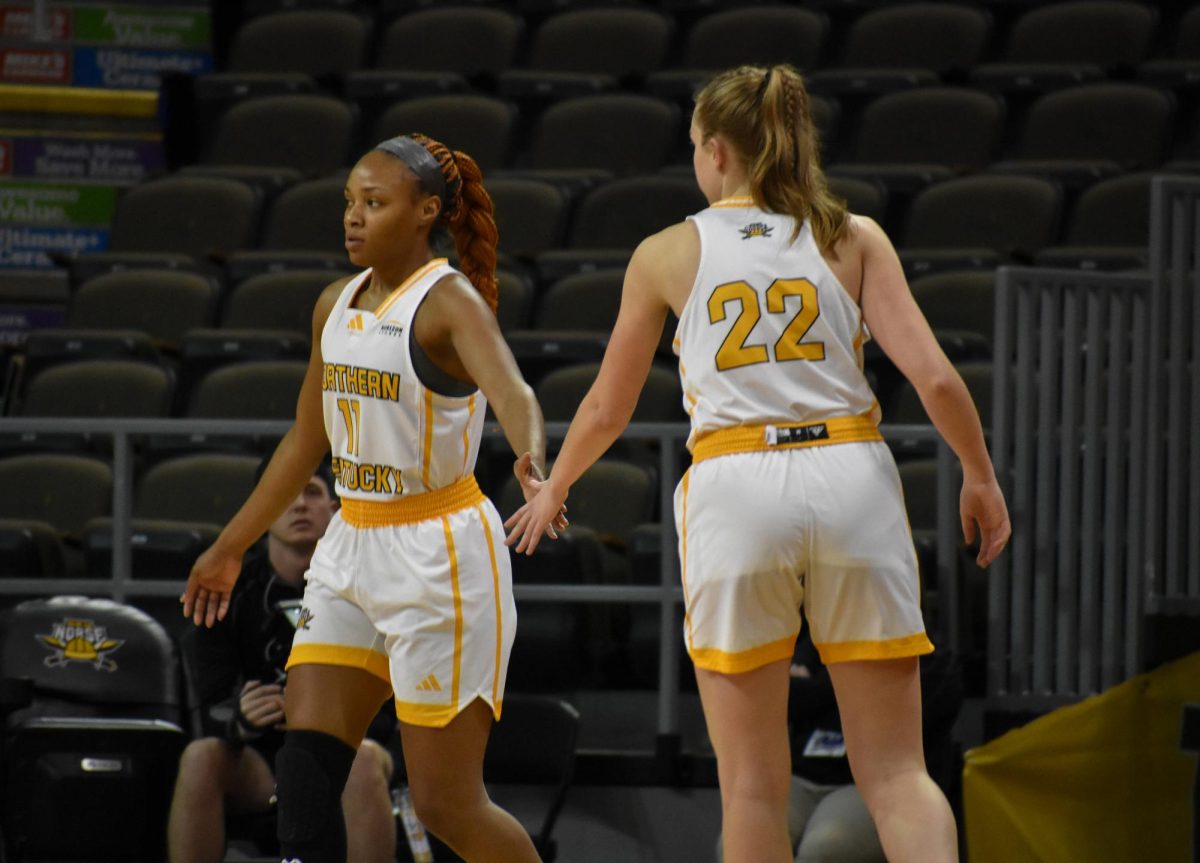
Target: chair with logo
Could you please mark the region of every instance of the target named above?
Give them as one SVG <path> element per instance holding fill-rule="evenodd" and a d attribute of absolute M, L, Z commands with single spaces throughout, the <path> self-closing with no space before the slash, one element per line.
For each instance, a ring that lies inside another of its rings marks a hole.
<path fill-rule="evenodd" d="M 185 744 L 179 663 L 175 649 L 162 627 L 142 611 L 110 600 L 67 596 L 26 601 L 4 612 L 0 625 L 0 713 L 4 721 L 0 817 L 10 859 L 27 860 L 164 860 L 166 816 L 178 760 Z"/>

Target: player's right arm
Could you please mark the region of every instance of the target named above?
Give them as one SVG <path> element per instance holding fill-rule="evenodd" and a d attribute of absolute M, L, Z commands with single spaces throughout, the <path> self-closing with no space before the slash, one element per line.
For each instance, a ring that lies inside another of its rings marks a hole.
<path fill-rule="evenodd" d="M 224 528 L 213 545 L 199 557 L 193 567 L 181 600 L 184 616 L 191 617 L 196 625 L 212 626 L 215 621 L 224 618 L 244 554 L 296 497 L 312 476 L 329 447 L 323 420 L 321 335 L 330 313 L 348 280 L 343 278 L 327 286 L 315 304 L 312 323 L 312 345 L 308 365 L 298 398 L 295 421 L 278 446 L 257 485 L 243 505 Z"/>

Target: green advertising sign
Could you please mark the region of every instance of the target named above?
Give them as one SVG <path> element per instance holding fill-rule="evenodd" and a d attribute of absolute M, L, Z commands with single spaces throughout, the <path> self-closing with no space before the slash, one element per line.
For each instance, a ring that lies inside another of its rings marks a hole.
<path fill-rule="evenodd" d="M 0 224 L 15 225 L 67 227 L 76 226 L 110 226 L 117 196 L 115 187 L 98 185 L 70 185 L 27 183 L 0 183 Z"/>
<path fill-rule="evenodd" d="M 76 7 L 72 10 L 74 42 L 170 49 L 208 49 L 211 44 L 211 16 L 207 10 L 186 8 L 164 8 L 129 6 L 111 7 L 100 6 L 96 7 Z"/>

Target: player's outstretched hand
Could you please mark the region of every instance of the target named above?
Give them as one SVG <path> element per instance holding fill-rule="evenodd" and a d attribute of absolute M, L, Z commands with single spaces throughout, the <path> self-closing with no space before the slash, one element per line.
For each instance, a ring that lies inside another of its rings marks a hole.
<path fill-rule="evenodd" d="M 530 555 L 534 553 L 543 533 L 556 540 L 555 524 L 560 523 L 565 526 L 566 520 L 564 515 L 566 492 L 557 490 L 551 481 L 530 480 L 537 492 L 519 510 L 507 519 L 504 526 L 509 530 L 505 545 L 513 546 L 516 542 L 515 552 Z"/>
<path fill-rule="evenodd" d="M 228 610 L 231 592 L 240 572 L 241 556 L 224 552 L 215 545 L 208 548 L 196 561 L 189 576 L 184 593 L 180 596 L 183 616 L 192 618 L 194 624 L 212 627 L 217 620 L 223 620 Z"/>
<path fill-rule="evenodd" d="M 976 562 L 981 567 L 987 567 L 1001 552 L 1011 536 L 1011 526 L 1005 501 L 995 477 L 988 480 L 974 481 L 965 478 L 960 497 L 960 515 L 964 538 L 968 544 L 974 542 L 977 524 L 980 532 L 980 544 Z"/>
<path fill-rule="evenodd" d="M 514 473 L 519 481 L 524 498 L 527 503 L 535 498 L 544 483 L 544 478 L 535 466 L 531 454 L 526 451 L 514 464 Z M 546 533 L 553 539 L 557 538 L 556 532 L 566 530 L 570 523 L 566 517 L 567 506 L 563 504 L 559 513 L 552 521 Z"/>

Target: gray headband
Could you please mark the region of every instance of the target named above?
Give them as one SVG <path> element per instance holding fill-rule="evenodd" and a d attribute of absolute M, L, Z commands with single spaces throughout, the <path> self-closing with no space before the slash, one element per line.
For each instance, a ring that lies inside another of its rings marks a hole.
<path fill-rule="evenodd" d="M 382 150 L 399 159 L 413 171 L 426 191 L 439 197 L 445 207 L 446 201 L 446 185 L 444 175 L 437 161 L 427 148 L 409 136 L 397 136 L 378 144 L 374 149 Z"/>

